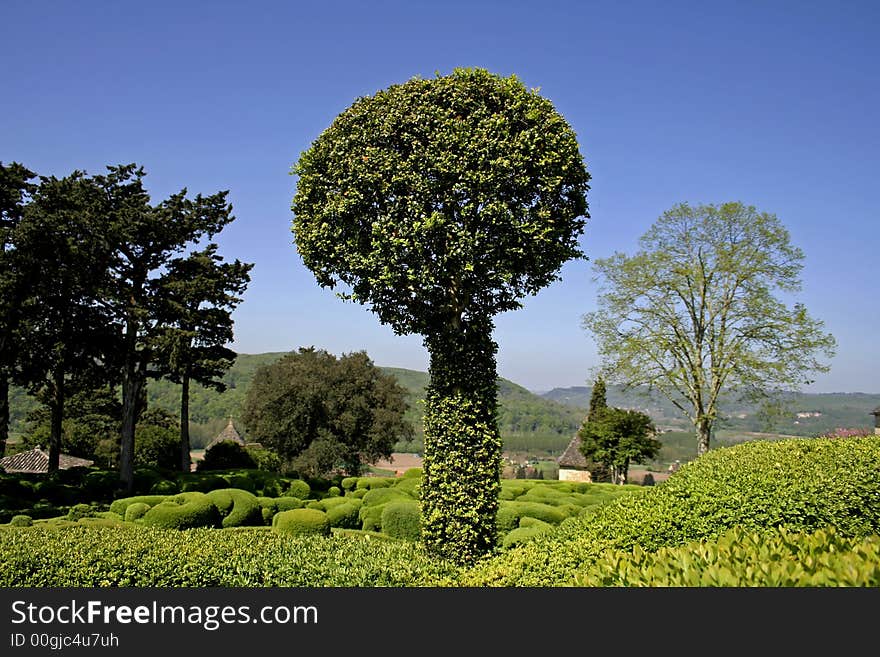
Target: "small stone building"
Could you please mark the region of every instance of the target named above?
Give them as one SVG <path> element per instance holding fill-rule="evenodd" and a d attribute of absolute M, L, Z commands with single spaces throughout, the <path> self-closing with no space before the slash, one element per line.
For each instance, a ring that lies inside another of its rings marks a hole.
<path fill-rule="evenodd" d="M 570 442 L 562 454 L 557 460 L 559 467 L 558 480 L 565 481 L 592 482 L 592 476 L 588 466 L 588 462 L 586 458 L 580 450 L 580 439 L 576 434 Z"/>
<path fill-rule="evenodd" d="M 232 418 L 229 418 L 227 426 L 205 446 L 206 451 L 218 443 L 225 441 L 231 441 L 237 443 L 243 447 L 246 445 L 245 441 L 235 427 Z"/>
<path fill-rule="evenodd" d="M 29 451 L 7 456 L 0 460 L 0 469 L 8 473 L 46 474 L 49 470 L 49 454 L 39 446 Z M 89 467 L 95 463 L 91 460 L 85 459 L 61 453 L 59 457 L 59 469 L 64 470 L 75 467 Z"/>

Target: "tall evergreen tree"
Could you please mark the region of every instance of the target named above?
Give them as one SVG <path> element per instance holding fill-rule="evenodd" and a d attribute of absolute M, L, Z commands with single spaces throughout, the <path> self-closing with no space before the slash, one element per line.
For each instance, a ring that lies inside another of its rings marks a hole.
<path fill-rule="evenodd" d="M 20 342 L 15 380 L 24 385 L 48 407 L 50 413 L 49 454 L 49 471 L 58 470 L 61 449 L 65 403 L 69 395 L 108 378 L 108 346 L 112 344 L 115 333 L 112 320 L 98 303 L 105 279 L 110 256 L 102 225 L 94 211 L 98 205 L 97 190 L 84 173 L 78 171 L 62 179 L 42 177 L 30 203 L 26 206 L 16 233 L 15 250 L 20 272 L 28 281 L 27 291 L 20 308 L 21 328 L 28 338 Z"/>
<path fill-rule="evenodd" d="M 9 422 L 9 388 L 16 352 L 15 340 L 18 333 L 24 278 L 21 274 L 14 247 L 14 234 L 21 220 L 24 206 L 35 189 L 35 185 L 31 182 L 37 175 L 19 163 L 4 164 L 0 161 L 0 457 L 4 454 L 8 438 Z"/>
<path fill-rule="evenodd" d="M 103 192 L 105 215 L 114 250 L 108 303 L 121 327 L 121 346 L 122 418 L 120 456 L 120 479 L 129 491 L 133 484 L 135 430 L 148 375 L 155 356 L 156 342 L 161 334 L 161 276 L 174 257 L 184 252 L 203 238 L 211 238 L 234 218 L 226 199 L 228 192 L 224 191 L 208 196 L 197 195 L 194 199 L 188 199 L 186 188 L 155 205 L 151 204 L 150 196 L 143 186 L 144 170 L 134 164 L 108 167 L 108 174 L 94 177 Z"/>
<path fill-rule="evenodd" d="M 606 384 L 601 374 L 595 381 L 591 393 L 587 417 L 587 421 L 595 420 L 601 411 L 607 408 L 606 389 Z"/>
<path fill-rule="evenodd" d="M 189 388 L 192 381 L 221 392 L 225 389 L 225 385 L 219 378 L 233 365 L 236 354 L 226 346 L 233 338 L 233 320 L 230 314 L 238 305 L 250 279 L 249 273 L 253 265 L 240 262 L 225 263 L 217 253 L 217 244 L 210 244 L 203 250 L 173 260 L 160 280 L 160 325 L 157 346 L 158 366 L 167 378 L 181 385 L 180 422 L 180 469 L 187 473 L 190 469 L 189 404 Z"/>

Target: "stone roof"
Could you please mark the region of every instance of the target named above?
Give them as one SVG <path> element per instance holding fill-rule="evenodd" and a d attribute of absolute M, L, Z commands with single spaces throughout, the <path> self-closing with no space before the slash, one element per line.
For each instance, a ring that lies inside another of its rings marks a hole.
<path fill-rule="evenodd" d="M 48 473 L 49 457 L 48 452 L 44 451 L 40 445 L 32 450 L 5 457 L 0 460 L 0 467 L 8 473 Z M 59 459 L 59 469 L 64 470 L 75 467 L 88 467 L 93 465 L 93 461 L 61 453 Z"/>
<path fill-rule="evenodd" d="M 559 467 L 587 469 L 588 465 L 586 458 L 580 450 L 581 440 L 576 433 L 561 456 L 557 460 Z"/>
<path fill-rule="evenodd" d="M 206 450 L 223 441 L 232 441 L 244 446 L 245 442 L 234 426 L 232 418 L 230 418 L 226 427 L 214 438 L 206 445 Z"/>

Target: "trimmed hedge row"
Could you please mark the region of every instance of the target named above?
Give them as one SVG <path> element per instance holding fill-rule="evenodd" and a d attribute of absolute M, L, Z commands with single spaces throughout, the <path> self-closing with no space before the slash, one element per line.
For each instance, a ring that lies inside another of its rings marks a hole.
<path fill-rule="evenodd" d="M 520 547 L 481 562 L 463 575 L 460 586 L 517 585 L 529 586 L 572 585 L 607 549 L 632 550 L 634 546 L 649 552 L 702 539 L 714 539 L 735 525 L 750 530 L 780 527 L 803 532 L 833 526 L 844 536 L 860 537 L 880 533 L 880 440 L 871 437 L 851 439 L 797 439 L 753 442 L 713 450 L 685 466 L 660 486 L 648 487 L 562 522 L 556 531 L 543 533 Z"/>
<path fill-rule="evenodd" d="M 195 529 L 184 532 L 167 531 L 136 525 L 109 527 L 85 527 L 75 523 L 70 527 L 55 530 L 36 528 L 0 528 L 0 587 L 43 587 L 66 586 L 95 587 L 334 587 L 411 586 L 430 585 L 452 576 L 455 570 L 452 565 L 426 557 L 414 542 L 370 539 L 359 536 L 319 536 L 287 537 L 267 529 L 245 528 L 223 531 Z"/>
<path fill-rule="evenodd" d="M 737 527 L 725 533 L 716 541 L 700 541 L 673 548 L 660 548 L 657 552 L 648 553 L 636 546 L 629 552 L 614 550 L 606 552 L 587 573 L 575 579 L 580 586 L 642 587 L 816 587 L 841 586 L 880 587 L 880 536 L 874 535 L 862 539 L 842 536 L 832 528 L 811 533 L 792 533 L 782 528 L 761 532 L 749 532 Z"/>

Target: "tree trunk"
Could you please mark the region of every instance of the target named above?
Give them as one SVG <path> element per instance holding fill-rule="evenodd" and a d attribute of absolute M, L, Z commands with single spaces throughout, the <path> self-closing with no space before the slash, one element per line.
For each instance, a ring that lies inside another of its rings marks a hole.
<path fill-rule="evenodd" d="M 712 421 L 704 417 L 699 419 L 696 425 L 697 449 L 697 457 L 701 456 L 709 451 L 712 426 Z"/>
<path fill-rule="evenodd" d="M 7 375 L 5 371 L 0 371 L 0 458 L 4 457 L 9 434 L 9 424 L 10 420 L 9 401 L 9 383 Z"/>
<path fill-rule="evenodd" d="M 181 472 L 190 472 L 191 463 L 190 448 L 189 423 L 189 387 L 190 379 L 188 371 L 185 371 L 182 377 L 181 386 L 180 430 L 181 468 Z"/>
<path fill-rule="evenodd" d="M 50 435 L 48 449 L 48 469 L 49 473 L 58 471 L 60 462 L 60 455 L 62 440 L 65 393 L 64 368 L 59 367 L 54 374 L 52 397 L 50 405 L 51 416 L 50 425 Z"/>
<path fill-rule="evenodd" d="M 140 398 L 144 383 L 142 376 L 134 363 L 127 363 L 122 375 L 122 418 L 120 452 L 120 479 L 127 493 L 133 492 L 134 448 L 135 429 L 141 404 Z"/>
<path fill-rule="evenodd" d="M 433 553 L 460 562 L 470 562 L 494 548 L 496 543 L 496 516 L 499 500 L 502 443 L 497 425 L 497 379 L 495 357 L 497 346 L 492 339 L 492 324 L 468 325 L 456 322 L 434 335 L 426 336 L 425 343 L 430 355 L 430 382 L 426 391 L 424 477 L 421 490 L 422 522 L 422 539 L 427 549 Z"/>

